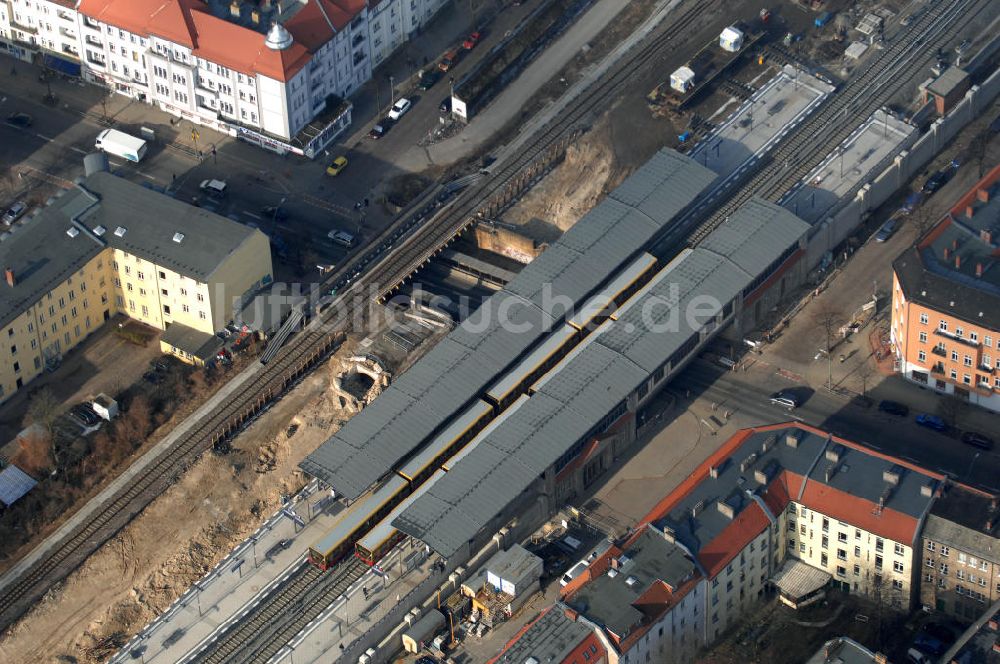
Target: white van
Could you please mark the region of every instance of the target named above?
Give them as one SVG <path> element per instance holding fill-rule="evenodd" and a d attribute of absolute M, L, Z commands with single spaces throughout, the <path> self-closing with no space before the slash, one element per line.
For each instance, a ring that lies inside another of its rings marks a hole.
<path fill-rule="evenodd" d="M 328 237 L 335 243 L 349 248 L 354 246 L 355 242 L 355 239 L 353 235 L 345 231 L 339 230 L 333 230 L 328 233 Z"/>
<path fill-rule="evenodd" d="M 109 154 L 115 155 L 133 162 L 139 162 L 147 152 L 147 145 L 145 141 L 120 131 L 112 129 L 106 129 L 99 134 L 95 142 L 95 147 Z"/>

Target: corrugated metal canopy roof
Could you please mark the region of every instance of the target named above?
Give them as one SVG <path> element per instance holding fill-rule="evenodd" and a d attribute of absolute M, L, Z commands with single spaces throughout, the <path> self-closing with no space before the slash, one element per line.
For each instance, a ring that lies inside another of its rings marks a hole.
<path fill-rule="evenodd" d="M 0 501 L 8 506 L 12 504 L 29 492 L 37 483 L 36 481 L 15 465 L 9 465 L 0 471 Z"/>
<path fill-rule="evenodd" d="M 747 273 L 756 276 L 766 269 L 776 257 L 773 248 L 776 242 L 786 247 L 806 234 L 811 226 L 784 208 L 773 203 L 754 197 L 735 212 L 727 222 L 710 234 L 698 247 L 718 254 L 727 258 Z"/>
<path fill-rule="evenodd" d="M 622 270 L 622 266 L 714 180 L 716 174 L 673 150 L 661 150 L 529 265 L 501 291 L 491 296 L 474 314 L 394 382 L 392 386 L 299 465 L 352 500 L 432 436 L 473 399 L 483 393 L 492 378 L 501 374 L 527 353 L 569 313 L 561 308 L 579 306 Z"/>
<path fill-rule="evenodd" d="M 705 240 L 714 250 L 699 247 L 683 252 L 636 295 L 614 320 L 607 321 L 556 367 L 554 376 L 535 384 L 537 391 L 519 411 L 518 415 L 495 429 L 477 448 L 455 465 L 449 474 L 394 522 L 399 529 L 425 542 L 444 556 L 450 556 L 472 538 L 570 448 L 594 430 L 601 420 L 719 313 L 727 303 L 803 236 L 809 225 L 793 217 L 787 220 L 785 210 L 761 201 L 752 201 L 747 212 L 740 210 Z M 758 271 L 746 272 L 737 261 Z M 697 308 L 689 305 L 708 295 Z M 751 248 L 747 257 L 741 254 L 744 247 Z"/>

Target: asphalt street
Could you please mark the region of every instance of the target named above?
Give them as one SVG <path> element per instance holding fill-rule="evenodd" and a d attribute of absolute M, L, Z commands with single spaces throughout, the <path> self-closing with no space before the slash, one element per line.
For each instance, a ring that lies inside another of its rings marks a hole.
<path fill-rule="evenodd" d="M 698 359 L 671 382 L 674 390 L 687 390 L 719 404 L 720 410 L 729 410 L 755 424 L 763 424 L 793 420 L 801 421 L 890 455 L 896 456 L 950 476 L 955 480 L 994 491 L 1000 490 L 1000 454 L 997 450 L 983 451 L 961 443 L 956 432 L 939 433 L 915 424 L 912 409 L 909 417 L 899 417 L 880 412 L 875 405 L 866 408 L 850 403 L 848 398 L 820 389 L 802 388 L 809 396 L 800 407 L 790 410 L 771 404 L 768 399 L 773 392 L 783 388 L 796 387 L 776 373 L 759 371 L 735 372 Z M 917 389 L 900 381 L 902 389 Z"/>

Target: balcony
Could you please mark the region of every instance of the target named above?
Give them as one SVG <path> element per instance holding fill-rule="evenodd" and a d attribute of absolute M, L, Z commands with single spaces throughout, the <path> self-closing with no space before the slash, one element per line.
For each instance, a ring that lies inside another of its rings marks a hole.
<path fill-rule="evenodd" d="M 963 336 L 959 336 L 937 328 L 933 333 L 938 336 L 946 338 L 972 348 L 977 348 L 981 345 L 977 342 L 974 342 L 968 339 Z"/>
<path fill-rule="evenodd" d="M 944 347 L 936 346 L 931 349 L 931 353 L 938 356 L 943 357 L 947 357 L 947 351 Z"/>
<path fill-rule="evenodd" d="M 86 57 L 87 63 L 95 67 L 106 68 L 106 63 L 105 58 L 101 55 L 96 54 L 88 50 Z"/>
<path fill-rule="evenodd" d="M 85 37 L 85 43 L 90 46 L 93 46 L 97 48 L 103 49 L 104 45 L 102 41 L 92 35 L 88 34 Z"/>
<path fill-rule="evenodd" d="M 994 375 L 996 373 L 996 369 L 997 368 L 983 364 L 975 368 L 977 372 L 990 375 Z"/>
<path fill-rule="evenodd" d="M 945 369 L 943 364 L 937 363 L 931 367 L 930 372 L 933 374 L 937 374 L 943 376 L 945 375 Z"/>

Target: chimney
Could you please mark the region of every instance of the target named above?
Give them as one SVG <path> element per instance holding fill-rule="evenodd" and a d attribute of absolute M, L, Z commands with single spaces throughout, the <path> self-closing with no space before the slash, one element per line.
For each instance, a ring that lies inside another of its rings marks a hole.
<path fill-rule="evenodd" d="M 977 199 L 981 202 L 985 203 L 989 201 L 990 197 L 989 190 L 985 189 L 978 189 L 977 192 Z"/>
<path fill-rule="evenodd" d="M 977 278 L 981 278 L 983 273 L 983 266 L 982 262 L 977 262 L 976 265 L 975 274 Z"/>
<path fill-rule="evenodd" d="M 973 218 L 975 211 L 975 210 L 974 206 L 970 205 L 966 207 L 966 214 L 967 218 Z"/>
<path fill-rule="evenodd" d="M 960 255 L 956 254 L 955 257 L 955 269 L 960 269 L 961 263 L 961 259 Z"/>
<path fill-rule="evenodd" d="M 5 271 L 6 280 L 9 286 L 13 288 L 16 284 L 15 274 L 13 269 L 8 267 Z"/>
<path fill-rule="evenodd" d="M 992 244 L 992 233 L 990 229 L 982 229 L 980 233 L 980 237 L 983 242 L 987 244 Z"/>
<path fill-rule="evenodd" d="M 949 258 L 949 249 L 950 248 L 946 247 L 943 250 L 943 257 L 946 262 Z"/>
<path fill-rule="evenodd" d="M 958 239 L 956 238 L 957 239 L 953 239 L 952 246 L 953 247 L 951 247 L 953 251 L 957 250 L 958 244 Z"/>

